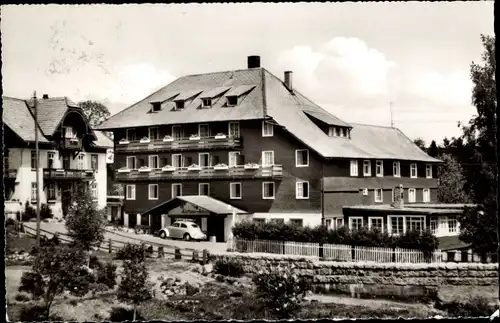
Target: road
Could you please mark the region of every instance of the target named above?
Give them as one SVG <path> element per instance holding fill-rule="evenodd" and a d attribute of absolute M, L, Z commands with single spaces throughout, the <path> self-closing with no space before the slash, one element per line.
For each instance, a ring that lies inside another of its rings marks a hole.
<path fill-rule="evenodd" d="M 200 242 L 164 239 L 146 234 L 138 234 L 120 231 L 116 232 L 110 231 L 106 231 L 105 236 L 106 241 L 110 240 L 126 243 L 149 243 L 157 245 L 161 245 L 167 247 L 177 247 L 183 249 L 188 249 L 201 250 L 206 249 L 210 252 L 217 253 L 225 252 L 227 248 L 226 243 Z M 51 223 L 41 222 L 41 229 L 49 232 L 53 234 L 57 232 L 65 234 L 67 233 L 64 223 Z M 30 229 L 30 233 L 36 230 L 36 222 L 24 222 L 24 226 Z M 47 233 L 42 231 L 42 234 L 48 235 Z M 110 230 L 109 226 L 106 230 Z"/>

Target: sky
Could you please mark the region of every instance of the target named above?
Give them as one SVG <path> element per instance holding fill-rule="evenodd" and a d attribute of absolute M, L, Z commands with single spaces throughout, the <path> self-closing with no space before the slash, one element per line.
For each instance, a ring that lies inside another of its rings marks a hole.
<path fill-rule="evenodd" d="M 433 139 L 440 143 L 444 137 L 460 136 L 457 121 L 466 122 L 477 112 L 471 101 L 472 84 L 469 75 L 471 62 L 481 63 L 482 46 L 480 34 L 494 35 L 494 1 L 474 2 L 286 3 L 269 4 L 263 3 L 243 4 L 41 5 L 1 6 L 2 88 L 5 96 L 30 98 L 35 90 L 38 96 L 66 96 L 75 101 L 96 100 L 106 104 L 113 115 L 181 76 L 246 68 L 247 55 L 260 55 L 262 67 L 283 79 L 283 71 L 293 71 L 294 88 L 331 113 L 345 121 L 386 126 L 391 125 L 391 110 L 393 124 L 411 138 L 421 137 L 429 144 Z"/>

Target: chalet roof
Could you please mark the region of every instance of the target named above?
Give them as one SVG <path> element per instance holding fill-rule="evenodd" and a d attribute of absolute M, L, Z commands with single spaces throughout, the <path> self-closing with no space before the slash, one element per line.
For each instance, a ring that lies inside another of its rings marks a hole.
<path fill-rule="evenodd" d="M 69 107 L 74 108 L 80 108 L 77 104 L 70 100 L 66 97 L 52 97 L 54 98 L 40 99 L 37 100 L 38 115 L 37 116 L 39 124 L 41 129 L 45 135 L 49 136 L 53 135 Z M 30 99 L 28 103 L 32 109 L 33 107 L 33 101 Z"/>
<path fill-rule="evenodd" d="M 95 136 L 96 134 L 97 140 L 93 142 L 95 146 L 105 148 L 113 148 L 114 146 L 114 142 L 106 136 L 103 132 L 98 130 L 94 130 Z"/>
<path fill-rule="evenodd" d="M 397 208 L 391 205 L 387 204 L 381 205 L 367 205 L 345 206 L 344 205 L 343 210 L 362 210 L 378 212 L 404 214 L 424 214 L 428 215 L 435 214 L 449 214 L 456 215 L 461 213 L 462 211 L 461 209 L 453 208 L 447 208 L 439 207 L 441 208 L 421 207 L 411 207 L 403 206 L 403 208 Z"/>
<path fill-rule="evenodd" d="M 18 99 L 4 96 L 2 97 L 3 117 L 3 122 L 23 140 L 28 142 L 35 141 L 35 130 L 34 119 L 25 100 Z M 38 129 L 38 140 L 45 143 L 49 142 L 44 136 L 42 132 Z"/>
<path fill-rule="evenodd" d="M 279 78 L 263 68 L 249 69 L 185 76 L 178 79 L 142 100 L 113 116 L 100 125 L 99 129 L 104 130 L 170 124 L 261 119 L 271 118 L 298 140 L 322 156 L 329 158 L 370 158 L 410 160 L 433 162 L 440 161 L 427 155 L 399 130 L 395 128 L 346 123 L 320 107 L 296 90 L 290 91 Z M 221 88 L 230 88 L 226 94 L 247 92 L 239 101 L 237 106 L 227 107 L 223 98 L 212 102 L 212 108 L 200 109 L 202 93 L 217 91 Z M 198 94 L 193 100 L 188 102 L 182 111 L 173 111 L 173 102 L 160 111 L 151 113 L 150 102 L 165 100 L 166 93 L 180 92 L 179 96 L 174 98 L 175 101 L 186 92 Z M 352 127 L 351 138 L 329 137 L 309 118 L 307 114 L 328 124 L 346 127 Z"/>
<path fill-rule="evenodd" d="M 149 214 L 157 210 L 162 210 L 163 213 L 166 207 L 168 210 L 169 204 L 175 205 L 174 201 L 180 201 L 187 202 L 209 211 L 216 214 L 232 214 L 234 210 L 235 214 L 248 214 L 248 213 L 231 205 L 216 199 L 209 196 L 189 195 L 191 196 L 178 196 L 172 199 L 166 201 L 159 204 L 147 211 L 142 214 L 144 215 Z"/>

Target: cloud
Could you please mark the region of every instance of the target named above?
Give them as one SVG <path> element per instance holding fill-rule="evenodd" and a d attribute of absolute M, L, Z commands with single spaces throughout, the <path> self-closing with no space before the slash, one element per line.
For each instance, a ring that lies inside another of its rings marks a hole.
<path fill-rule="evenodd" d="M 432 72 L 421 76 L 413 88 L 414 94 L 419 97 L 443 105 L 467 105 L 471 103 L 472 88 L 473 84 L 468 75 L 464 72 L 456 72 L 445 75 L 436 72 Z"/>

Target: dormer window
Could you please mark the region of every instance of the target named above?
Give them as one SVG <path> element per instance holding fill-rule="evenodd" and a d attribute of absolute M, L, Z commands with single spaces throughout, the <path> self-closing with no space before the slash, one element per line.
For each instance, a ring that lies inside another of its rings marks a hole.
<path fill-rule="evenodd" d="M 348 138 L 348 129 L 346 128 L 344 128 L 342 129 L 343 137 Z"/>
<path fill-rule="evenodd" d="M 238 102 L 238 97 L 236 96 L 228 96 L 227 99 L 227 106 L 236 106 Z"/>
<path fill-rule="evenodd" d="M 202 106 L 203 108 L 207 108 L 212 106 L 212 99 L 202 99 Z"/>
<path fill-rule="evenodd" d="M 68 126 L 69 127 L 64 127 L 62 128 L 63 132 L 63 138 L 72 139 L 76 138 L 76 134 L 73 130 L 73 128 Z"/>
<path fill-rule="evenodd" d="M 328 129 L 328 136 L 333 137 L 335 133 L 334 134 L 334 130 L 335 128 L 330 126 Z"/>
<path fill-rule="evenodd" d="M 157 112 L 161 110 L 161 102 L 155 102 L 151 103 L 152 105 L 152 112 Z"/>
<path fill-rule="evenodd" d="M 175 110 L 183 110 L 184 108 L 184 101 L 176 101 L 175 104 Z"/>

